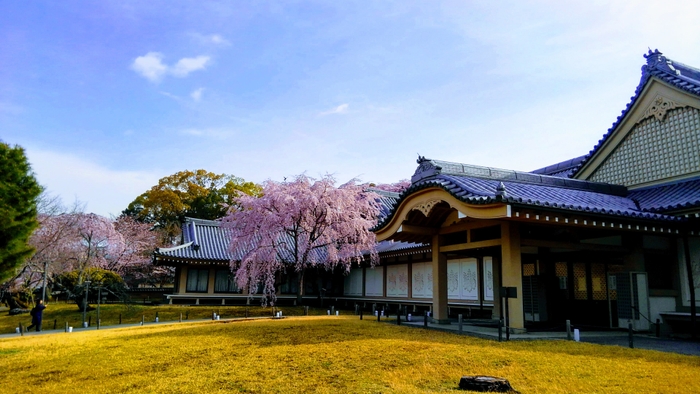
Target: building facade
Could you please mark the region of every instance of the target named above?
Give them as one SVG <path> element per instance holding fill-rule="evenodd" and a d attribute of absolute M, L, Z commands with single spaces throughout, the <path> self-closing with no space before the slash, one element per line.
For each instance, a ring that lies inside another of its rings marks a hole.
<path fill-rule="evenodd" d="M 383 192 L 384 214 L 375 230 L 379 242 L 380 266 L 355 266 L 348 272 L 321 274 L 316 288 L 335 303 L 397 305 L 431 310 L 434 321 L 445 323 L 458 312 L 496 319 L 506 316 L 513 331 L 540 326 L 560 327 L 567 320 L 580 327 L 603 328 L 626 327 L 629 321 L 639 330 L 649 329 L 655 321 L 687 318 L 700 273 L 700 70 L 669 59 L 657 51 L 649 51 L 636 92 L 614 124 L 588 154 L 530 172 L 511 171 L 419 157 L 410 187 L 399 195 Z M 224 286 L 224 276 L 215 267 L 227 267 L 229 257 L 224 252 L 208 254 L 204 249 L 221 250 L 221 246 L 201 244 L 195 251 L 198 223 L 184 225 L 185 242 L 181 247 L 156 251 L 154 258 L 158 263 L 178 265 L 179 280 L 173 298 L 192 296 L 194 289 L 213 298 Z M 203 265 L 209 267 L 205 274 L 199 271 Z M 285 282 L 282 278 L 280 296 Z"/>

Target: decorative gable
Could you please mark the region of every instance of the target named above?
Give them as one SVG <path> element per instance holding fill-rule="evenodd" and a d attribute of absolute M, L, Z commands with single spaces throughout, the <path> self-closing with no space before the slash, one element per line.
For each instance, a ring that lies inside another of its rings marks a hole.
<path fill-rule="evenodd" d="M 592 174 L 588 179 L 592 181 L 619 184 L 630 187 L 646 185 L 700 174 L 700 110 L 689 107 L 677 108 L 678 105 L 669 100 L 652 106 L 646 110 L 644 119 L 635 125 L 615 149 Z"/>
<path fill-rule="evenodd" d="M 662 96 L 658 95 L 656 97 L 646 110 L 644 113 L 643 118 L 646 118 L 652 116 L 656 117 L 656 120 L 663 121 L 667 112 L 667 111 L 680 107 L 680 105 L 672 100 Z"/>
<path fill-rule="evenodd" d="M 700 176 L 700 70 L 685 65 L 666 58 L 658 51 L 650 51 L 645 57 L 648 63 L 642 67 L 642 78 L 631 101 L 618 119 L 589 154 L 585 156 L 571 176 L 577 179 L 623 185 L 631 189 L 661 184 Z"/>

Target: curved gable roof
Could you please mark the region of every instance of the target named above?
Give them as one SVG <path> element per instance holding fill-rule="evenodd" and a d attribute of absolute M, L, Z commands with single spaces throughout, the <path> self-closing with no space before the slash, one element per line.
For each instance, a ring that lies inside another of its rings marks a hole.
<path fill-rule="evenodd" d="M 652 79 L 655 79 L 697 97 L 700 97 L 700 70 L 676 61 L 669 59 L 656 49 L 655 51 L 650 51 L 644 56 L 648 62 L 642 66 L 642 76 L 633 96 L 621 114 L 589 153 L 583 157 L 577 165 L 569 172 L 568 176 L 574 178 L 599 151 L 616 131 L 642 95 L 643 90 Z"/>
<path fill-rule="evenodd" d="M 681 218 L 646 211 L 640 208 L 635 200 L 627 197 L 628 190 L 623 186 L 506 170 L 428 159 L 420 156 L 418 160 L 419 165 L 413 177 L 411 186 L 405 190 L 391 212 L 375 227 L 375 231 L 385 228 L 392 222 L 400 207 L 412 194 L 428 188 L 438 188 L 442 189 L 461 202 L 472 205 L 484 205 L 501 203 L 574 212 L 647 220 L 677 221 Z"/>

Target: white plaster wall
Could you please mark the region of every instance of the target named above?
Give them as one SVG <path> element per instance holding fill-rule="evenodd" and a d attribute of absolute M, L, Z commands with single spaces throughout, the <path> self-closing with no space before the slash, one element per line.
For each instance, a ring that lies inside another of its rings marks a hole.
<path fill-rule="evenodd" d="M 655 323 L 657 318 L 663 321 L 662 316 L 661 318 L 660 313 L 665 312 L 674 312 L 676 309 L 676 301 L 675 297 L 649 297 L 650 307 L 650 320 Z"/>

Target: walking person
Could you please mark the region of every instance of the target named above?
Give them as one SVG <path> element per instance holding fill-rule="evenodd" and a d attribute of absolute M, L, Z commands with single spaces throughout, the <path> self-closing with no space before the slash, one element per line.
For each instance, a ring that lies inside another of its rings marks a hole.
<path fill-rule="evenodd" d="M 37 301 L 36 305 L 30 312 L 32 319 L 32 324 L 26 328 L 30 330 L 34 327 L 36 327 L 36 332 L 40 332 L 42 329 L 43 310 L 47 307 L 43 303 L 41 299 Z"/>

